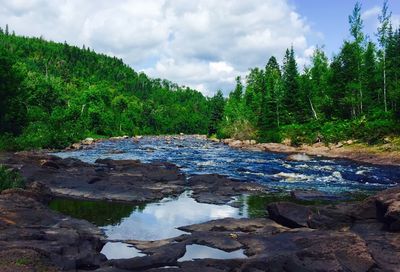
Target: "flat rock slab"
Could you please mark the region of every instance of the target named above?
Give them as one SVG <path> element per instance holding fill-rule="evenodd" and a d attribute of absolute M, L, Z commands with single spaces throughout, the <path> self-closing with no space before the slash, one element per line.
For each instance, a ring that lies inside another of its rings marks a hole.
<path fill-rule="evenodd" d="M 218 175 L 199 175 L 193 176 L 187 181 L 185 176 L 176 165 L 166 162 L 142 163 L 137 160 L 124 160 L 98 159 L 95 164 L 86 163 L 76 159 L 68 158 L 63 159 L 41 153 L 23 152 L 14 154 L 9 154 L 7 158 L 1 158 L 2 163 L 19 170 L 29 184 L 35 181 L 45 184 L 55 195 L 75 198 L 79 199 L 127 202 L 149 202 L 161 199 L 165 197 L 178 196 L 186 190 L 193 190 L 193 196 L 198 202 L 216 204 L 226 204 L 232 201 L 234 197 L 244 194 L 259 194 L 267 191 L 266 187 L 252 182 L 245 182 Z"/>
<path fill-rule="evenodd" d="M 41 263 L 51 263 L 50 267 L 55 267 L 58 269 L 68 270 L 82 268 L 86 269 L 99 267 L 105 259 L 103 255 L 99 253 L 104 243 L 105 238 L 102 233 L 98 228 L 86 221 L 74 219 L 60 214 L 51 210 L 44 204 L 37 201 L 37 198 L 31 197 L 22 190 L 6 190 L 0 196 L 0 257 L 15 251 L 13 256 L 4 260 L 5 261 L 18 257 L 16 262 L 25 262 L 34 268 L 38 261 Z"/>

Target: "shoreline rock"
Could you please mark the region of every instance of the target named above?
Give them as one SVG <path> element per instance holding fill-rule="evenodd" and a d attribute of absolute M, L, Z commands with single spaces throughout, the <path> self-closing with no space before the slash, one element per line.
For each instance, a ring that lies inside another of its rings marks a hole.
<path fill-rule="evenodd" d="M 400 166 L 400 152 L 389 152 L 383 151 L 379 152 L 375 152 L 363 146 L 355 144 L 355 141 L 351 140 L 342 143 L 326 145 L 319 143 L 311 145 L 303 145 L 299 147 L 293 147 L 288 144 L 274 143 L 260 143 L 230 139 L 222 139 L 221 142 L 233 148 L 237 148 L 254 151 L 263 151 L 284 154 L 289 154 L 288 159 L 291 160 L 302 154 L 310 156 L 324 157 L 334 159 L 346 159 L 358 162 L 379 165 L 396 166 Z"/>
<path fill-rule="evenodd" d="M 176 165 L 166 162 L 143 163 L 138 160 L 124 160 L 98 159 L 95 164 L 86 163 L 77 159 L 69 158 L 63 159 L 55 156 L 39 153 L 22 152 L 15 154 L 10 154 L 8 158 L 3 158 L 1 163 L 19 170 L 29 185 L 35 181 L 46 185 L 54 196 L 69 197 L 76 199 L 99 200 L 136 203 L 156 201 L 166 197 L 178 196 L 187 190 L 191 190 L 195 199 L 199 202 L 217 204 L 228 204 L 236 197 L 244 194 L 253 195 L 267 192 L 268 188 L 253 182 L 245 182 L 218 175 L 194 175 L 187 178 Z"/>
<path fill-rule="evenodd" d="M 10 190 L 0 193 L 0 256 L 5 253 L 6 258 L 0 261 L 0 270 L 4 271 L 2 268 L 3 263 L 7 263 L 10 258 L 16 258 L 20 260 L 26 258 L 39 258 L 41 262 L 49 264 L 49 268 L 54 267 L 54 271 L 63 270 L 88 269 L 97 269 L 105 260 L 105 256 L 99 253 L 104 243 L 105 238 L 103 233 L 95 226 L 84 220 L 79 220 L 60 214 L 49 209 L 45 204 L 38 201 L 41 198 L 38 192 L 27 190 Z M 14 270 L 8 271 L 18 271 L 18 261 L 6 265 L 9 266 L 14 266 Z M 6 256 L 12 252 L 13 256 Z M 32 259 L 27 259 L 28 263 Z"/>
<path fill-rule="evenodd" d="M 99 272 L 144 271 L 165 271 L 165 266 L 173 266 L 172 271 L 264 271 L 270 269 L 290 271 L 322 271 L 329 267 L 330 271 L 396 271 L 400 265 L 400 187 L 385 190 L 360 202 L 312 206 L 306 206 L 283 202 L 275 202 L 266 207 L 269 213 L 267 218 L 241 219 L 226 218 L 178 228 L 189 233 L 174 238 L 158 241 L 125 241 L 143 252 L 146 256 L 127 259 L 108 260 L 99 252 L 106 241 L 104 235 L 98 228 L 84 220 L 74 219 L 50 210 L 46 205 L 50 196 L 60 193 L 66 196 L 90 199 L 105 198 L 115 200 L 152 200 L 165 196 L 171 196 L 188 188 L 192 189 L 194 198 L 201 202 L 223 204 L 231 200 L 233 196 L 244 194 L 258 194 L 267 190 L 260 185 L 234 180 L 218 175 L 194 175 L 187 180 L 174 164 L 166 163 L 143 164 L 139 161 L 102 159 L 95 164 L 88 164 L 75 159 L 64 159 L 39 153 L 23 152 L 2 157 L 2 162 L 19 169 L 28 182 L 28 190 L 15 189 L 3 191 L 0 195 L 0 259 L 3 253 L 22 257 L 32 256 L 55 270 L 91 270 Z M 229 252 L 241 249 L 248 258 L 223 260 L 207 259 L 179 262 L 179 258 L 185 254 L 187 245 L 201 245 Z"/>

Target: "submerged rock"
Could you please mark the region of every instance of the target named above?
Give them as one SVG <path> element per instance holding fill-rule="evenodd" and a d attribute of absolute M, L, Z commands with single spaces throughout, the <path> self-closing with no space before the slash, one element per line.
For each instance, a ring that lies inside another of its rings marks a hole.
<path fill-rule="evenodd" d="M 311 159 L 311 157 L 305 154 L 291 154 L 293 155 L 289 155 L 286 159 L 286 160 L 291 161 L 310 161 Z"/>

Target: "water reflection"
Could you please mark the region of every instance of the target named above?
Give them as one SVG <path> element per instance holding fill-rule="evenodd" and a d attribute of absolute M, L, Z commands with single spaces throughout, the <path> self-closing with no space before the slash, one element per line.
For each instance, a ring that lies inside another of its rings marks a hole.
<path fill-rule="evenodd" d="M 242 249 L 237 250 L 232 252 L 227 252 L 217 249 L 206 246 L 194 244 L 186 246 L 186 252 L 184 256 L 179 259 L 178 258 L 178 262 L 186 261 L 190 261 L 196 259 L 212 258 L 213 259 L 231 259 L 242 258 L 246 258 L 248 257 L 244 254 L 244 250 Z"/>
<path fill-rule="evenodd" d="M 190 197 L 190 192 L 188 191 L 176 198 L 166 198 L 161 201 L 138 206 L 105 202 L 96 202 L 73 200 L 56 199 L 50 203 L 50 208 L 72 216 L 90 221 L 103 229 L 108 238 L 112 240 L 126 240 L 130 239 L 141 240 L 157 240 L 175 237 L 184 233 L 176 228 L 186 225 L 194 224 L 216 219 L 231 217 L 236 218 L 247 217 L 247 210 L 243 208 L 235 208 L 228 205 L 216 205 L 199 203 Z"/>
<path fill-rule="evenodd" d="M 124 259 L 136 257 L 141 257 L 146 255 L 142 253 L 134 247 L 128 244 L 119 242 L 109 242 L 104 245 L 104 246 L 101 252 L 102 253 L 108 258 L 106 259 Z"/>
<path fill-rule="evenodd" d="M 245 216 L 239 212 L 239 209 L 226 205 L 215 205 L 199 203 L 190 197 L 190 192 L 186 192 L 177 198 L 173 199 L 165 199 L 161 202 L 148 204 L 142 211 L 132 213 L 127 217 L 121 220 L 121 224 L 105 226 L 103 228 L 110 239 L 125 239 L 148 240 L 157 240 L 175 237 L 185 233 L 175 228 L 182 226 L 193 224 L 221 218 L 232 217 L 237 218 Z"/>
<path fill-rule="evenodd" d="M 103 201 L 93 201 L 77 200 L 60 198 L 58 199 L 54 199 L 49 205 L 52 209 L 79 219 L 84 219 L 98 226 L 115 225 L 121 224 L 122 219 L 127 217 L 135 211 L 138 212 L 142 211 L 145 208 L 146 204 L 136 205 L 136 206 L 125 204 L 115 203 Z"/>

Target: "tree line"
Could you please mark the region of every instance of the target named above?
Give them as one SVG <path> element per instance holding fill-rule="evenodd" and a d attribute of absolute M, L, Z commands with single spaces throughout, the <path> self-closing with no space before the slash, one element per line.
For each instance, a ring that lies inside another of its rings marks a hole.
<path fill-rule="evenodd" d="M 384 2 L 376 35 L 377 43 L 364 34 L 360 3 L 356 4 L 349 18 L 350 39 L 345 40 L 340 50 L 332 59 L 328 59 L 322 47 L 317 47 L 308 66 L 299 69 L 293 47 L 286 50 L 281 66 L 273 55 L 263 68 L 252 68 L 244 80 L 237 76 L 236 85 L 226 99 L 220 90 L 212 97 L 205 97 L 198 91 L 161 79 L 152 79 L 143 73 L 135 71 L 117 58 L 97 53 L 85 46 L 81 48 L 63 43 L 57 43 L 38 38 L 21 37 L 9 32 L 8 26 L 0 32 L 0 149 L 60 148 L 86 137 L 150 134 L 196 133 L 244 139 L 279 142 L 286 138 L 291 139 L 293 144 L 321 141 L 330 142 L 356 138 L 371 143 L 376 143 L 386 136 L 400 134 L 400 29 L 393 27 L 387 1 Z"/>
<path fill-rule="evenodd" d="M 363 21 L 361 15 L 361 4 L 357 2 L 349 18 L 349 30 L 351 38 L 345 41 L 337 54 L 330 61 L 321 47 L 316 48 L 311 59 L 311 64 L 305 67 L 301 74 L 297 64 L 293 47 L 286 50 L 282 67 L 273 55 L 268 61 L 265 68 L 254 68 L 250 70 L 243 87 L 241 78 L 237 78 L 236 88 L 231 92 L 224 108 L 224 113 L 220 120 L 218 131 L 221 137 L 250 138 L 257 138 L 263 141 L 280 141 L 284 138 L 290 138 L 294 142 L 336 141 L 348 138 L 357 138 L 372 143 L 381 140 L 383 136 L 399 133 L 400 107 L 400 27 L 394 28 L 391 22 L 391 14 L 388 10 L 388 4 L 385 0 L 379 19 L 379 27 L 376 32 L 377 44 L 363 33 Z"/>
<path fill-rule="evenodd" d="M 64 147 L 71 143 L 87 137 L 148 134 L 195 133 L 207 134 L 209 129 L 211 117 L 211 99 L 203 96 L 200 92 L 184 86 L 180 86 L 167 80 L 149 78 L 146 74 L 136 72 L 119 59 L 96 53 L 88 47 L 80 48 L 63 43 L 48 42 L 41 38 L 31 38 L 18 36 L 9 32 L 8 27 L 0 31 L 0 149 L 15 149 Z"/>

